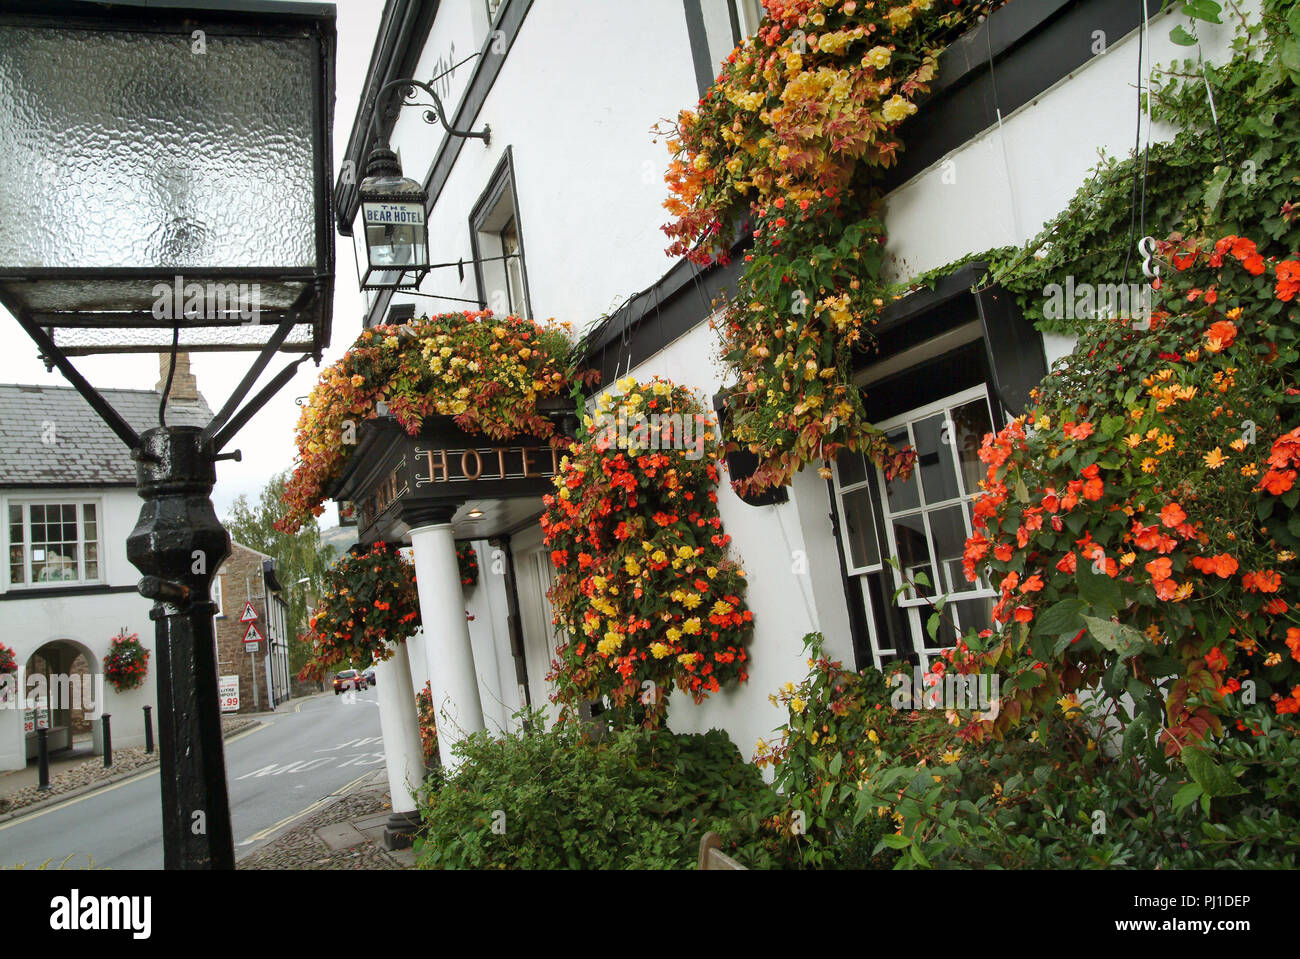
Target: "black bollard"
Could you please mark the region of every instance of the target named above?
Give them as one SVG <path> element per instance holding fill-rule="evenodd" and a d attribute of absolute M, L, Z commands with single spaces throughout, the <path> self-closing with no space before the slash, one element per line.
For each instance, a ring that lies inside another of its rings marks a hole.
<path fill-rule="evenodd" d="M 154 741 L 151 711 L 152 713 L 152 708 L 149 704 L 143 707 L 145 723 L 145 743 L 146 753 L 149 754 L 154 751 Z"/>
<path fill-rule="evenodd" d="M 45 791 L 50 790 L 48 743 L 48 729 L 40 727 L 37 731 L 38 743 L 38 761 L 39 777 L 38 790 Z"/>
<path fill-rule="evenodd" d="M 110 722 L 111 716 L 105 713 L 102 717 L 102 727 L 104 758 L 104 766 L 107 768 L 112 766 L 112 755 L 111 732 Z"/>

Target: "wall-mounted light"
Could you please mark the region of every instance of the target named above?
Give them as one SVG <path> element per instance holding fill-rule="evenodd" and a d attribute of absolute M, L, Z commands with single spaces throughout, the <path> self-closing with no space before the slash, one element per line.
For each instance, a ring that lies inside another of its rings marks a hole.
<path fill-rule="evenodd" d="M 430 270 L 428 227 L 426 217 L 427 194 L 419 183 L 404 176 L 397 157 L 375 125 L 386 96 L 393 89 L 402 88 L 402 105 L 420 105 L 406 102 L 418 89 L 428 94 L 433 102 L 433 109 L 426 109 L 424 119 L 430 123 L 440 121 L 450 136 L 480 139 L 490 144 L 490 126 L 480 131 L 459 131 L 449 125 L 440 99 L 430 84 L 412 79 L 397 79 L 384 84 L 376 98 L 376 110 L 370 119 L 376 142 L 368 158 L 365 178 L 358 187 L 359 207 L 353 230 L 360 288 L 364 290 L 415 290 Z"/>

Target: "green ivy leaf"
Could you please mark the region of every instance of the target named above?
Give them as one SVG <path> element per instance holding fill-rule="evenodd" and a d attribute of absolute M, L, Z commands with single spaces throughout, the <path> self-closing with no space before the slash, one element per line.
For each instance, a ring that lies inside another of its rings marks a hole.
<path fill-rule="evenodd" d="M 1097 612 L 1109 614 L 1117 612 L 1123 602 L 1122 590 L 1119 583 L 1106 574 L 1094 572 L 1092 568 L 1092 562 L 1080 557 L 1076 570 L 1076 580 L 1080 596 Z"/>
<path fill-rule="evenodd" d="M 1082 616 L 1090 633 L 1103 647 L 1118 654 L 1121 660 L 1125 660 L 1154 647 L 1146 635 L 1132 627 L 1091 616 Z"/>
<path fill-rule="evenodd" d="M 1084 609 L 1088 608 L 1088 604 L 1084 599 L 1068 598 L 1055 603 L 1036 618 L 1033 629 L 1034 634 L 1057 636 L 1068 634 L 1072 638 L 1084 625 L 1081 614 Z"/>
<path fill-rule="evenodd" d="M 1170 38 L 1174 43 L 1184 46 L 1194 46 L 1197 42 L 1196 38 L 1182 26 L 1179 25 L 1174 27 L 1170 34 Z"/>
<path fill-rule="evenodd" d="M 1186 747 L 1181 754 L 1184 764 L 1193 778 L 1208 797 L 1229 796 L 1247 792 L 1237 782 L 1230 772 L 1215 762 L 1208 752 L 1198 747 Z"/>

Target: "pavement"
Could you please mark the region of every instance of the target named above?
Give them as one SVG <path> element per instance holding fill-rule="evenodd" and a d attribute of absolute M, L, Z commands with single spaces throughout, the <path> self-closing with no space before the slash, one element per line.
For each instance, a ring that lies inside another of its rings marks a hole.
<path fill-rule="evenodd" d="M 284 854 L 271 868 L 332 868 L 308 863 L 312 843 L 301 839 L 300 826 L 313 822 L 312 830 L 347 821 L 366 839 L 316 856 L 319 860 L 343 861 L 349 853 L 354 867 L 401 868 L 401 860 L 387 855 L 373 839 L 383 829 L 372 818 L 387 813 L 387 790 L 385 770 L 375 694 L 371 690 L 350 702 L 327 693 L 293 701 L 274 712 L 249 717 L 258 722 L 226 739 L 224 753 L 237 860 L 248 859 L 270 844 L 276 847 L 269 855 Z M 0 824 L 0 867 L 69 860 L 74 865 L 121 869 L 162 867 L 159 773 L 154 764 L 72 797 L 59 797 L 47 807 L 21 809 Z M 286 847 L 275 843 L 289 833 L 295 834 Z"/>
<path fill-rule="evenodd" d="M 386 771 L 377 771 L 324 800 L 316 811 L 254 852 L 238 859 L 237 869 L 414 869 L 414 855 L 411 849 L 390 851 L 383 848 L 383 831 L 392 809 Z"/>
<path fill-rule="evenodd" d="M 0 773 L 0 823 L 14 818 L 21 812 L 33 811 L 115 783 L 129 777 L 135 772 L 158 762 L 158 751 L 147 752 L 143 746 L 113 749 L 112 766 L 105 767 L 102 756 L 94 753 L 91 737 L 86 735 L 75 740 L 72 749 L 57 752 L 49 758 L 49 790 L 39 790 L 39 767 L 34 761 L 23 769 Z M 258 723 L 256 715 L 223 716 L 223 738 L 227 739 Z"/>

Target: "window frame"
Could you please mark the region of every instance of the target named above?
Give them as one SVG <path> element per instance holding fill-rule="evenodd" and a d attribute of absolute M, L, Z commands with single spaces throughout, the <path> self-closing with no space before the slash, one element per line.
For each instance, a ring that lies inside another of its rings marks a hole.
<path fill-rule="evenodd" d="M 7 549 L 11 551 L 15 545 L 10 532 L 9 511 L 14 506 L 21 510 L 23 530 L 23 582 L 14 582 L 12 578 L 12 562 L 6 562 L 4 570 L 4 583 L 7 590 L 54 590 L 71 587 L 101 585 L 106 583 L 105 566 L 106 560 L 104 526 L 105 518 L 103 498 L 96 496 L 56 496 L 23 495 L 6 497 L 4 501 L 5 513 L 4 536 Z M 74 505 L 76 512 L 75 523 L 77 531 L 77 578 L 42 582 L 34 581 L 33 572 L 31 525 L 31 506 L 45 507 Z M 93 507 L 95 512 L 96 538 L 92 541 L 96 548 L 97 576 L 90 578 L 85 575 L 86 564 L 85 507 Z"/>
<path fill-rule="evenodd" d="M 864 477 L 842 484 L 840 461 L 833 463 L 831 490 L 841 525 L 841 559 L 850 590 L 850 602 L 860 602 L 865 619 L 866 649 L 877 669 L 890 659 L 917 659 L 924 668 L 949 646 L 928 646 L 922 615 L 941 595 L 947 604 L 994 598 L 999 594 L 988 585 L 951 592 L 933 592 L 928 598 L 900 593 L 897 599 L 890 598 L 903 586 L 902 575 L 885 560 L 900 556 L 892 525 L 897 518 L 921 515 L 929 554 L 929 577 L 936 591 L 942 584 L 932 546 L 929 513 L 955 506 L 965 506 L 962 513 L 968 536 L 972 530 L 970 504 L 979 490 L 968 490 L 957 461 L 952 464 L 960 495 L 931 503 L 926 501 L 919 471 L 916 476 L 918 504 L 892 513 L 887 509 L 887 491 L 883 472 L 867 463 Z M 908 409 L 876 424 L 885 434 L 906 427 L 909 443 L 914 443 L 912 424 L 943 413 L 947 427 L 953 429 L 951 410 L 983 399 L 995 430 L 1001 411 L 986 382 Z M 845 495 L 866 490 L 877 551 L 877 562 L 860 565 L 855 562 L 849 537 L 850 512 L 845 507 Z M 867 583 L 871 576 L 881 576 L 890 594 L 885 601 L 905 617 L 909 630 L 903 637 L 880 636 L 876 606 Z M 910 642 L 910 648 L 902 648 L 898 640 Z"/>
<path fill-rule="evenodd" d="M 478 302 L 482 309 L 490 308 L 483 260 L 484 256 L 482 237 L 493 237 L 497 245 L 501 244 L 502 234 L 513 221 L 518 245 L 517 259 L 524 301 L 521 309 L 512 303 L 513 293 L 510 289 L 510 278 L 508 266 L 504 260 L 496 261 L 503 273 L 508 312 L 527 318 L 534 316 L 529 285 L 524 233 L 514 167 L 512 147 L 507 147 L 503 156 L 490 176 L 487 184 L 472 208 L 469 217 L 469 228 Z M 498 225 L 489 225 L 489 220 L 498 219 L 503 201 L 509 203 L 508 212 Z"/>

